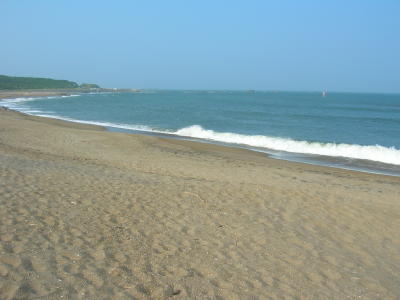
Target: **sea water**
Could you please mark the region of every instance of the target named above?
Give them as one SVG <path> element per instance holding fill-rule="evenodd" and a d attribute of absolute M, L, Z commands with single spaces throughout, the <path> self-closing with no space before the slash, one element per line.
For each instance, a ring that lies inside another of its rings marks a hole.
<path fill-rule="evenodd" d="M 156 134 L 174 138 L 195 139 L 201 141 L 226 144 L 262 152 L 276 158 L 400 176 L 400 94 L 329 93 L 324 96 L 319 92 L 234 91 L 180 91 L 148 90 L 135 93 L 98 93 L 69 96 L 34 98 L 22 98 L 3 100 L 0 105 L 26 113 L 105 126 L 111 130 L 126 130 L 138 133 Z"/>

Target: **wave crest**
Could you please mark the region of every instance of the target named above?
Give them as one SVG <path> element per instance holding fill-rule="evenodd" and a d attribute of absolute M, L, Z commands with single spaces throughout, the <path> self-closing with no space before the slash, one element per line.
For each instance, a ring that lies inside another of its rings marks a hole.
<path fill-rule="evenodd" d="M 205 129 L 198 125 L 183 128 L 178 130 L 174 134 L 182 136 L 204 139 L 234 144 L 241 144 L 256 147 L 268 148 L 269 149 L 297 153 L 349 158 L 358 159 L 362 159 L 391 164 L 400 165 L 400 150 L 393 147 L 386 147 L 379 145 L 370 145 L 366 146 L 362 145 L 352 144 L 321 143 L 317 142 L 299 141 L 291 139 L 282 138 L 257 135 L 247 135 L 225 132 L 217 132 Z"/>

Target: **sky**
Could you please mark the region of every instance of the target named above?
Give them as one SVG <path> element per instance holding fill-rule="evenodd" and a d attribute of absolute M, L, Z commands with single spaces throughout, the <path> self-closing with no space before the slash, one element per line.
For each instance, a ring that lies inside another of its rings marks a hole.
<path fill-rule="evenodd" d="M 120 0 L 111 1 L 93 0 L 0 0 L 0 75 L 45 77 L 92 83 L 111 88 L 207 89 L 316 91 L 371 92 L 400 93 L 400 0 L 280 0 L 240 1 L 208 0 L 196 1 L 188 0 L 148 1 Z"/>

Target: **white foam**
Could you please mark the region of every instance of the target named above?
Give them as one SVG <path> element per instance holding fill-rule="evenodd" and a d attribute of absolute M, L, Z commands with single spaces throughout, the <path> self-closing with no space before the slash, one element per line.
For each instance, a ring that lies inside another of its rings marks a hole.
<path fill-rule="evenodd" d="M 315 142 L 299 141 L 291 139 L 273 137 L 257 135 L 247 135 L 222 132 L 216 132 L 212 130 L 207 130 L 198 125 L 194 125 L 189 127 L 183 128 L 173 133 L 182 136 L 197 138 L 234 144 L 240 144 L 249 146 L 266 148 L 274 150 L 296 153 L 320 155 L 336 157 L 342 157 L 358 159 L 362 159 L 391 164 L 400 165 L 400 150 L 393 147 L 386 147 L 379 145 L 370 145 L 366 146 L 354 144 L 321 143 Z"/>
<path fill-rule="evenodd" d="M 33 110 L 30 108 L 26 106 L 24 106 L 24 102 L 25 103 L 37 100 L 46 99 L 56 99 L 74 97 L 82 96 L 78 94 L 74 94 L 72 95 L 48 96 L 36 97 L 19 97 L 15 98 L 3 99 L 0 102 L 0 106 L 2 106 L 10 109 L 19 111 L 27 114 L 34 115 L 38 115 L 38 113 L 43 113 L 45 112 L 43 111 L 37 110 Z M 57 116 L 50 116 L 50 115 L 47 117 L 58 118 Z M 47 111 L 45 113 L 53 113 L 48 111 Z"/>
<path fill-rule="evenodd" d="M 82 95 L 78 94 L 73 94 L 71 95 L 66 95 L 50 96 L 30 97 L 19 97 L 15 98 L 3 99 L 0 101 L 1 106 L 5 106 L 10 103 L 20 103 L 38 100 L 43 99 L 54 99 L 61 98 L 78 97 Z"/>

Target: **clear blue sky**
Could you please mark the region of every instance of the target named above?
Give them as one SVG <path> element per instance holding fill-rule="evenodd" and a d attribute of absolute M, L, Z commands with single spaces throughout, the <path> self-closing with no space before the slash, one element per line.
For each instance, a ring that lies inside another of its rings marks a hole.
<path fill-rule="evenodd" d="M 384 92 L 400 92 L 400 0 L 312 0 L 239 1 L 205 0 L 199 1 L 181 0 L 146 1 L 34 0 L 0 0 L 0 74 L 20 76 L 38 76 L 97 83 L 105 87 L 204 89 L 314 90 Z"/>

